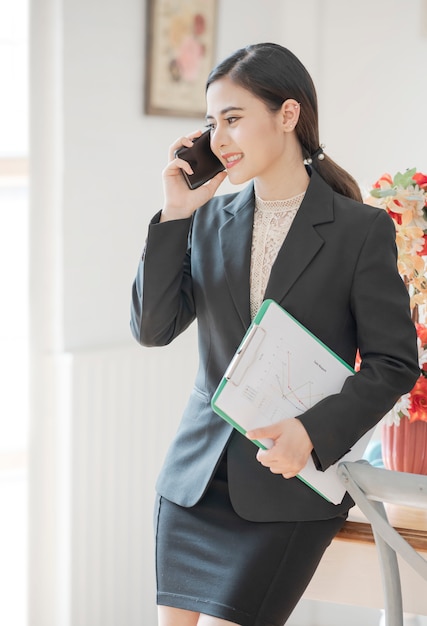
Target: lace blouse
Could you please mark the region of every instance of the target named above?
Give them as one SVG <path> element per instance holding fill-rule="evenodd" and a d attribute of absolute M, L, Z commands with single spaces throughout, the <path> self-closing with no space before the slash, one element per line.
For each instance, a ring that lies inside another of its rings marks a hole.
<path fill-rule="evenodd" d="M 253 319 L 264 298 L 265 292 L 272 266 L 284 241 L 305 194 L 305 192 L 286 200 L 265 201 L 255 195 L 255 205 L 252 244 L 250 279 L 250 297 L 251 319 Z"/>

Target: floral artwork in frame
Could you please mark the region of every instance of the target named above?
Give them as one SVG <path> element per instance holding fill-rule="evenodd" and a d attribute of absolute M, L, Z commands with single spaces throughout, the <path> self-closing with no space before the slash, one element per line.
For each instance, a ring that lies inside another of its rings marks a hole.
<path fill-rule="evenodd" d="M 213 66 L 216 29 L 217 0 L 147 0 L 147 39 L 145 95 L 145 114 L 190 117 L 203 117 L 205 113 L 205 84 L 209 73 Z"/>

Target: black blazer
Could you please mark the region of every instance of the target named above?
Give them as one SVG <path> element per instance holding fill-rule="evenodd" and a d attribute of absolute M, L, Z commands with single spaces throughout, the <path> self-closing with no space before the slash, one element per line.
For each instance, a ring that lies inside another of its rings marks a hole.
<path fill-rule="evenodd" d="M 257 447 L 212 411 L 210 404 L 212 395 L 250 322 L 249 287 L 251 242 L 254 206 L 254 185 L 248 185 L 243 191 L 214 198 L 196 211 L 192 218 L 159 223 L 159 214 L 151 221 L 145 248 L 133 287 L 131 321 L 132 334 L 143 346 L 167 345 L 197 317 L 200 362 L 196 380 L 178 430 L 169 450 L 157 483 L 158 492 L 169 500 L 187 507 L 194 505 L 203 495 L 226 447 L 230 496 L 235 509 L 241 516 L 254 521 L 279 521 L 326 519 L 345 512 L 353 504 L 348 494 L 339 506 L 329 503 L 296 478 L 288 480 L 273 474 L 255 459 Z M 325 398 L 300 417 L 314 445 L 314 457 L 320 468 L 325 469 L 337 460 L 392 407 L 399 397 L 411 389 L 419 374 L 415 329 L 410 317 L 407 291 L 396 269 L 395 231 L 392 221 L 384 210 L 361 204 L 335 193 L 313 169 L 306 194 L 272 269 L 265 296 L 274 299 L 348 363 L 354 365 L 357 347 L 364 359 L 361 371 L 347 380 L 341 393 Z"/>

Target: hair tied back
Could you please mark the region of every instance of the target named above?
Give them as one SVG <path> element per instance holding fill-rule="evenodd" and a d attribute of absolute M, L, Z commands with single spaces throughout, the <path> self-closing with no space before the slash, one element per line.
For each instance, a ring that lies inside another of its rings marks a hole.
<path fill-rule="evenodd" d="M 317 159 L 321 161 L 324 160 L 325 156 L 324 152 L 325 144 L 321 144 L 317 150 L 310 156 L 308 158 L 304 159 L 304 164 L 308 165 L 312 164 L 313 160 L 317 158 Z"/>

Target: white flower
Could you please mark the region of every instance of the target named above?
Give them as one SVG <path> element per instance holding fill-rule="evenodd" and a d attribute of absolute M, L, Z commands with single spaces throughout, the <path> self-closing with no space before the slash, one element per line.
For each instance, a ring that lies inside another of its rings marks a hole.
<path fill-rule="evenodd" d="M 402 417 L 405 416 L 409 419 L 409 410 L 411 406 L 410 393 L 401 396 L 401 397 L 391 410 L 385 415 L 383 419 L 384 423 L 390 426 L 394 424 L 398 426 Z"/>

